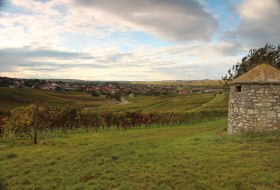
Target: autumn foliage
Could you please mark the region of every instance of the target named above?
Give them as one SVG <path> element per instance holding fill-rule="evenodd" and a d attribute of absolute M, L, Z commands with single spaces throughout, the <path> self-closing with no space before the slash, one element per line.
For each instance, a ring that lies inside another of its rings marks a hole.
<path fill-rule="evenodd" d="M 6 114 L 2 120 L 3 136 L 7 139 L 19 138 L 28 136 L 36 145 L 38 142 L 38 133 L 41 134 L 52 133 L 58 129 L 64 133 L 68 131 L 75 131 L 80 128 L 88 132 L 91 131 L 96 131 L 112 128 L 120 130 L 136 129 L 142 127 L 159 126 L 175 126 L 192 123 L 224 117 L 228 114 L 223 110 L 218 110 L 194 112 L 178 113 L 174 112 L 158 113 L 160 112 L 144 113 L 142 111 L 126 112 L 109 112 L 99 113 L 88 110 L 82 110 L 81 108 L 73 106 L 68 106 L 61 108 L 52 109 L 46 105 L 33 104 L 26 107 L 21 107 L 11 110 L 9 114 Z"/>

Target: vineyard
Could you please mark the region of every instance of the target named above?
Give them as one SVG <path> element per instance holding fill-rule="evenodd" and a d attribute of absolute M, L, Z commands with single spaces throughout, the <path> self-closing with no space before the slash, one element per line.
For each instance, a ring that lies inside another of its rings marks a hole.
<path fill-rule="evenodd" d="M 54 133 L 48 133 L 40 140 L 38 145 L 32 145 L 29 140 L 10 143 L 0 143 L 0 187 L 5 190 L 14 189 L 40 189 L 44 190 L 57 189 L 155 189 L 250 189 L 279 189 L 280 164 L 279 160 L 280 156 L 279 148 L 280 144 L 279 133 L 275 133 L 235 135 L 231 136 L 226 134 L 225 128 L 228 124 L 224 118 L 220 120 L 203 122 L 192 125 L 186 125 L 170 127 L 152 127 L 148 129 L 143 128 L 130 130 L 101 130 L 97 132 L 86 132 L 82 129 L 75 132 L 69 131 L 65 133 L 58 131 Z"/>
<path fill-rule="evenodd" d="M 86 110 L 82 110 L 74 106 L 68 106 L 54 109 L 46 105 L 33 104 L 29 106 L 16 108 L 10 111 L 2 112 L 2 119 L 0 118 L 4 124 L 1 128 L 2 138 L 10 140 L 27 136 L 33 140 L 34 144 L 38 144 L 38 136 L 42 136 L 45 134 L 54 132 L 58 130 L 65 133 L 70 130 L 73 131 L 77 131 L 77 129 L 83 129 L 87 131 L 96 131 L 114 128 L 119 130 L 122 129 L 126 130 L 140 128 L 141 126 L 148 127 L 155 126 L 159 127 L 166 126 L 174 126 L 192 124 L 198 122 L 216 119 L 226 117 L 227 113 L 226 111 L 220 110 L 202 111 L 181 113 L 171 112 L 157 112 L 143 113 L 142 111 L 126 112 L 107 112 L 99 113 Z"/>
<path fill-rule="evenodd" d="M 225 94 L 217 94 L 211 93 L 201 94 L 127 97 L 125 104 L 91 96 L 87 94 L 74 92 L 60 92 L 35 90 L 27 91 L 23 89 L 5 89 L 0 92 L 1 107 L 0 112 L 0 183 L 0 189 L 93 189 L 260 189 L 280 189 L 279 182 L 279 151 L 280 141 L 278 133 L 256 134 L 250 134 L 230 136 L 226 133 L 227 122 L 226 118 L 228 98 Z M 254 176 L 248 175 L 255 172 Z M 262 172 L 267 170 L 271 172 Z"/>
<path fill-rule="evenodd" d="M 142 96 L 130 98 L 126 97 L 127 104 L 118 103 L 110 99 L 95 97 L 85 93 L 73 92 L 68 92 L 46 91 L 34 89 L 17 89 L 1 88 L 0 99 L 1 104 L 0 115 L 0 132 L 2 139 L 9 140 L 24 139 L 29 138 L 37 145 L 38 139 L 48 133 L 53 133 L 59 130 L 65 133 L 69 131 L 77 131 L 78 129 L 88 131 L 93 131 L 97 132 L 101 130 L 113 129 L 124 130 L 146 127 L 176 126 L 189 124 L 226 117 L 227 111 L 228 97 L 224 94 L 216 94 L 212 93 L 204 94 L 175 95 L 155 96 Z M 32 104 L 29 103 L 36 102 Z"/>
<path fill-rule="evenodd" d="M 113 100 L 100 97 L 94 97 L 90 94 L 78 92 L 52 91 L 36 89 L 32 89 L 28 88 L 29 89 L 6 88 L 0 87 L 0 109 L 3 108 L 9 109 L 14 108 L 21 106 L 26 106 L 35 102 L 39 103 L 43 103 L 47 104 L 51 106 L 63 106 L 69 104 L 73 104 L 79 106 L 95 107 L 99 106 L 110 105 L 116 104 L 117 102 Z"/>
<path fill-rule="evenodd" d="M 0 88 L 0 108 L 10 109 L 22 106 L 26 106 L 35 102 L 52 106 L 58 106 L 60 107 L 69 104 L 75 105 L 91 109 L 96 112 L 113 111 L 133 111 L 141 109 L 146 112 L 152 111 L 167 112 L 165 111 L 174 112 L 183 112 L 198 108 L 201 110 L 220 109 L 227 110 L 228 98 L 225 94 L 216 94 L 212 93 L 204 94 L 172 95 L 156 96 L 137 96 L 132 98 L 126 97 L 128 104 L 120 104 L 116 101 L 111 99 L 107 99 L 103 97 L 95 97 L 90 94 L 78 92 L 72 92 L 50 91 L 35 89 L 26 89 L 4 88 Z"/>

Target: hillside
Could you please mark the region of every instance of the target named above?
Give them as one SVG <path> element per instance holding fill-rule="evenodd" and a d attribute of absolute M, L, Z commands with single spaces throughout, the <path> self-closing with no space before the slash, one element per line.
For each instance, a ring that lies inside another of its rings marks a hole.
<path fill-rule="evenodd" d="M 50 105 L 61 106 L 68 104 L 73 104 L 90 107 L 94 107 L 102 105 L 112 105 L 117 103 L 113 100 L 110 100 L 105 98 L 93 97 L 91 94 L 76 92 L 51 91 L 27 88 L 26 89 L 22 88 L 21 89 L 15 88 L 0 88 L 0 102 L 1 108 L 13 108 L 19 106 L 26 105 L 37 102 L 41 103 L 45 103 Z"/>
<path fill-rule="evenodd" d="M 227 110 L 228 103 L 228 99 L 227 95 L 223 94 L 208 93 L 204 94 L 173 95 L 151 96 L 139 96 L 131 98 L 125 97 L 125 103 L 119 103 L 111 99 L 102 98 L 98 97 L 94 97 L 90 94 L 78 92 L 41 90 L 28 88 L 29 89 L 5 88 L 0 88 L 0 108 L 13 108 L 19 106 L 27 105 L 35 102 L 44 103 L 55 106 L 63 106 L 67 104 L 76 104 L 98 112 L 111 111 L 129 111 L 142 110 L 145 112 L 151 112 L 155 111 L 162 112 L 183 112 L 219 109 Z"/>
<path fill-rule="evenodd" d="M 228 96 L 224 94 L 219 94 L 210 93 L 206 94 L 199 94 L 177 95 L 153 96 L 142 96 L 130 98 L 125 98 L 128 102 L 125 104 L 101 106 L 92 110 L 103 112 L 101 111 L 129 111 L 142 110 L 145 112 L 155 112 L 153 111 L 162 112 L 187 112 L 207 110 L 227 110 L 228 104 Z"/>
<path fill-rule="evenodd" d="M 0 188 L 13 189 L 40 189 L 44 190 L 51 189 L 216 189 L 260 189 L 265 190 L 280 189 L 280 183 L 279 179 L 280 173 L 280 154 L 279 150 L 280 142 L 280 136 L 278 132 L 259 134 L 258 133 L 249 135 L 243 134 L 231 136 L 227 135 L 224 129 L 227 125 L 227 120 L 216 120 L 189 126 L 167 127 L 121 131 L 112 130 L 96 133 L 87 133 L 83 132 L 63 134 L 58 133 L 54 136 L 49 134 L 36 146 L 30 144 L 25 141 L 21 142 L 5 143 L 0 141 Z"/>

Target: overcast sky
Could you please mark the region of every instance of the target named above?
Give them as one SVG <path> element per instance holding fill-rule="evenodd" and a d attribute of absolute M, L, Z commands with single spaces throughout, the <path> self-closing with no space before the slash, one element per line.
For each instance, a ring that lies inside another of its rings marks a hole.
<path fill-rule="evenodd" d="M 250 49 L 262 47 L 267 43 L 275 45 L 280 44 L 280 0 L 144 0 L 0 0 L 0 76 L 4 76 L 24 78 L 64 78 L 94 80 L 161 80 L 220 79 L 232 65 L 237 63 Z"/>

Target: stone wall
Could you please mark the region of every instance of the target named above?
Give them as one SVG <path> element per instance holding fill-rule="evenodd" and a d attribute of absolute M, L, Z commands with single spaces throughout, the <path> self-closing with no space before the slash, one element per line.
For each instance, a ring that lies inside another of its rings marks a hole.
<path fill-rule="evenodd" d="M 230 85 L 229 114 L 229 125 L 228 132 L 231 133 L 240 132 L 259 131 L 263 131 L 280 130 L 280 85 L 268 84 L 241 84 L 241 92 L 236 92 L 236 85 Z"/>

